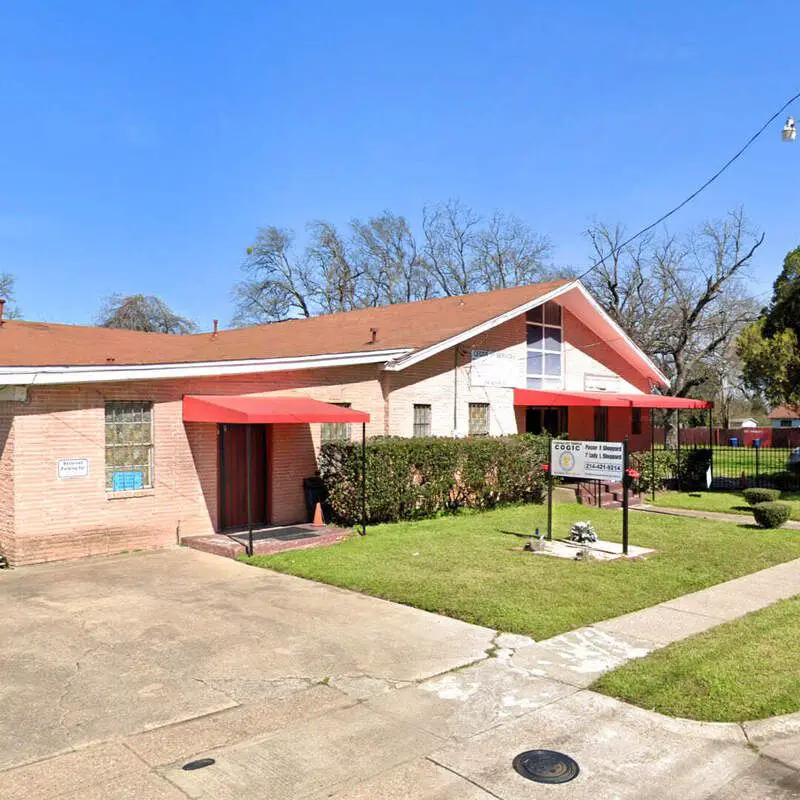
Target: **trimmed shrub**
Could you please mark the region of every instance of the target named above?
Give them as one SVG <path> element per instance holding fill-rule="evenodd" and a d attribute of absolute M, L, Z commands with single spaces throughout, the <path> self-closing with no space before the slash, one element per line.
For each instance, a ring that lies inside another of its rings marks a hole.
<path fill-rule="evenodd" d="M 521 502 L 543 502 L 546 490 L 546 474 L 541 467 L 547 460 L 548 436 L 519 435 L 499 438 L 377 438 L 368 441 L 366 447 L 367 475 L 367 522 L 373 523 L 426 518 L 464 508 L 487 509 L 504 503 Z M 361 519 L 361 442 L 329 442 L 322 446 L 320 456 L 320 473 L 325 485 L 329 510 L 335 520 L 344 524 L 354 524 Z"/>
<path fill-rule="evenodd" d="M 744 498 L 749 505 L 755 505 L 761 503 L 777 501 L 780 497 L 781 493 L 779 489 L 759 488 L 750 488 L 743 491 Z"/>
<path fill-rule="evenodd" d="M 766 528 L 777 528 L 783 525 L 790 517 L 791 509 L 787 503 L 773 501 L 759 503 L 753 506 L 753 512 L 756 523 L 761 527 Z"/>
<path fill-rule="evenodd" d="M 650 450 L 644 451 L 632 452 L 629 457 L 630 465 L 640 473 L 638 481 L 639 490 L 643 492 L 651 491 L 655 479 L 655 489 L 660 490 L 664 489 L 674 476 L 677 459 L 675 451 L 658 449 L 655 452 L 655 472 L 653 472 L 651 454 Z"/>

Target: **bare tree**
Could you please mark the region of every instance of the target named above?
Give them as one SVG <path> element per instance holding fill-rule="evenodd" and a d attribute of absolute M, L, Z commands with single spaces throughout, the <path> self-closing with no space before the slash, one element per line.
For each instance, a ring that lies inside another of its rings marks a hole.
<path fill-rule="evenodd" d="M 440 293 L 449 296 L 464 294 L 477 290 L 478 284 L 473 257 L 474 250 L 478 241 L 478 227 L 480 223 L 480 217 L 468 207 L 457 200 L 451 200 L 433 207 L 423 209 L 423 232 L 425 240 L 425 257 L 430 267 Z"/>
<path fill-rule="evenodd" d="M 192 320 L 181 316 L 172 311 L 166 303 L 158 297 L 139 294 L 124 296 L 120 294 L 115 294 L 106 298 L 97 317 L 97 323 L 102 327 L 174 334 L 187 334 L 197 329 L 196 323 Z"/>
<path fill-rule="evenodd" d="M 533 232 L 527 224 L 517 217 L 496 211 L 488 220 L 486 225 L 477 233 L 475 244 L 475 272 L 482 288 L 490 290 L 533 283 L 542 279 L 545 273 L 544 259 L 550 256 L 552 248 L 549 239 Z"/>
<path fill-rule="evenodd" d="M 312 315 L 311 295 L 313 291 L 308 253 L 297 255 L 293 250 L 294 233 L 289 230 L 271 226 L 258 230 L 254 244 L 247 248 L 247 256 L 242 268 L 248 277 L 235 285 L 233 294 L 238 309 L 233 324 L 242 325 L 283 320 L 298 316 L 307 317 Z"/>
<path fill-rule="evenodd" d="M 722 220 L 710 222 L 680 238 L 665 234 L 661 238 L 644 240 L 634 248 L 621 248 L 619 243 L 625 238 L 623 230 L 595 223 L 587 232 L 596 256 L 608 259 L 587 277 L 586 282 L 604 308 L 641 347 L 653 357 L 670 380 L 669 394 L 687 396 L 702 388 L 713 377 L 716 360 L 726 357 L 731 343 L 745 324 L 753 319 L 756 311 L 741 282 L 764 236 L 750 231 L 742 210 L 738 209 Z"/>
<path fill-rule="evenodd" d="M 387 211 L 365 222 L 355 219 L 351 224 L 353 232 L 353 246 L 366 279 L 363 299 L 364 305 L 377 306 L 426 299 L 432 295 L 434 289 L 425 261 L 418 251 L 417 243 L 405 218 Z"/>
<path fill-rule="evenodd" d="M 21 311 L 15 302 L 15 286 L 16 280 L 13 274 L 3 271 L 0 275 L 0 298 L 6 301 L 3 316 L 8 319 L 15 319 L 21 317 Z"/>
<path fill-rule="evenodd" d="M 486 220 L 457 199 L 424 209 L 419 245 L 406 218 L 388 211 L 366 220 L 353 219 L 343 232 L 326 220 L 316 220 L 307 226 L 307 245 L 301 250 L 296 249 L 293 231 L 272 227 L 260 229 L 242 267 L 247 276 L 233 288 L 238 311 L 233 323 L 241 325 L 337 312 L 368 306 L 377 306 L 525 284 L 553 275 L 543 262 L 550 252 L 550 243 L 518 218 L 498 212 Z"/>
<path fill-rule="evenodd" d="M 322 313 L 333 313 L 352 310 L 360 306 L 361 282 L 363 274 L 360 268 L 354 264 L 350 244 L 341 237 L 335 227 L 327 221 L 318 220 L 309 224 L 308 229 L 311 238 L 311 242 L 307 250 L 308 257 L 315 268 L 307 279 L 307 283 L 312 289 L 311 296 Z"/>

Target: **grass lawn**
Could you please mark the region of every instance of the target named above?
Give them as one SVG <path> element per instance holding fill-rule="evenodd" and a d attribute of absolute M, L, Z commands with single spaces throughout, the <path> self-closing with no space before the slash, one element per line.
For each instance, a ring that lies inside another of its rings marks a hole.
<path fill-rule="evenodd" d="M 797 643 L 800 639 L 800 598 L 796 597 L 658 651 L 645 658 L 634 661 L 600 678 L 591 688 L 646 708 L 666 714 L 700 720 L 738 722 L 800 711 L 800 671 L 797 667 Z"/>
<path fill-rule="evenodd" d="M 737 513 L 753 517 L 751 508 L 746 502 L 740 492 L 705 491 L 707 492 L 665 492 L 657 494 L 654 505 L 664 507 L 730 513 Z M 791 519 L 800 521 L 800 492 L 788 492 L 782 494 L 780 501 L 788 503 L 791 507 Z M 648 494 L 645 498 L 647 502 L 652 502 Z"/>
<path fill-rule="evenodd" d="M 630 543 L 656 548 L 660 552 L 640 561 L 579 562 L 521 552 L 524 539 L 514 534 L 531 534 L 536 526 L 546 529 L 546 507 L 529 505 L 414 522 L 371 527 L 366 538 L 355 537 L 334 546 L 251 558 L 250 563 L 378 596 L 500 630 L 529 634 L 538 640 L 606 618 L 629 612 L 800 556 L 800 532 L 788 530 L 756 531 L 740 528 L 733 524 L 641 513 L 630 514 Z M 573 521 L 591 519 L 601 539 L 621 540 L 621 512 L 561 503 L 554 506 L 554 537 L 566 536 Z"/>

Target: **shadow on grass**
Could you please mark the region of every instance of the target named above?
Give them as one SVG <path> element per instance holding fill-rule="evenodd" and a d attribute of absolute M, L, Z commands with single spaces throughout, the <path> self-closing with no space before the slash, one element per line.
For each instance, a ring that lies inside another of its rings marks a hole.
<path fill-rule="evenodd" d="M 528 533 L 524 533 L 513 531 L 498 529 L 498 532 L 504 534 L 527 539 L 533 536 L 532 532 Z"/>
<path fill-rule="evenodd" d="M 737 511 L 743 512 L 752 513 L 752 506 L 746 505 L 739 505 L 735 506 L 731 506 L 732 510 Z"/>

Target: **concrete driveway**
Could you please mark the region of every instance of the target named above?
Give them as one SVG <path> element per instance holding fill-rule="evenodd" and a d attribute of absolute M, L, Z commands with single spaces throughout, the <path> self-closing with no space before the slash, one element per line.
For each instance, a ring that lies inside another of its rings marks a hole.
<path fill-rule="evenodd" d="M 185 549 L 20 569 L 0 574 L 3 621 L 0 630 L 0 796 L 6 800 L 69 798 L 87 800 L 177 800 L 188 797 L 226 800 L 335 797 L 339 800 L 551 798 L 555 788 L 528 782 L 509 769 L 514 753 L 536 747 L 555 747 L 577 757 L 583 770 L 578 779 L 555 790 L 564 798 L 790 798 L 800 789 L 794 770 L 757 758 L 737 726 L 712 726 L 665 720 L 525 666 L 525 651 L 534 652 L 533 642 L 393 604 Z M 195 771 L 181 769 L 188 760 L 203 756 L 216 758 L 215 765 Z"/>

